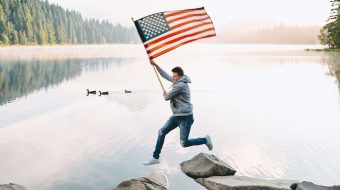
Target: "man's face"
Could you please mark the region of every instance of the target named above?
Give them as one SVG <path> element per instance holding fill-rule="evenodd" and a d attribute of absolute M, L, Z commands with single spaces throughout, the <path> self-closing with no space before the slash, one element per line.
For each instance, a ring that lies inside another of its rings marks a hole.
<path fill-rule="evenodd" d="M 177 73 L 173 72 L 173 80 L 176 81 L 181 80 L 179 79 L 183 76 L 181 76 Z"/>

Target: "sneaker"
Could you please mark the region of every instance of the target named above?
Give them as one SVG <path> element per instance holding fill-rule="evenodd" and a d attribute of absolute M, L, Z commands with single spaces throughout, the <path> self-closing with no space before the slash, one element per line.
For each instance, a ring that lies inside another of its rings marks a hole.
<path fill-rule="evenodd" d="M 144 165 L 151 165 L 160 163 L 159 159 L 157 159 L 153 157 L 151 158 L 147 161 L 142 164 Z"/>
<path fill-rule="evenodd" d="M 206 145 L 208 148 L 210 152 L 213 148 L 213 145 L 211 139 L 209 135 L 207 135 L 206 138 L 207 142 Z"/>

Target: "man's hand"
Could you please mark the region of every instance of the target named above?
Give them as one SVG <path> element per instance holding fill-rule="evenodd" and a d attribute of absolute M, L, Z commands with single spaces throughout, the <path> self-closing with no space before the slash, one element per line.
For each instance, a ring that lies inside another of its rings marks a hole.
<path fill-rule="evenodd" d="M 154 66 L 158 66 L 157 65 L 153 60 L 150 60 L 150 64 Z"/>
<path fill-rule="evenodd" d="M 166 96 L 167 94 L 167 92 L 165 91 L 163 91 L 163 96 Z"/>

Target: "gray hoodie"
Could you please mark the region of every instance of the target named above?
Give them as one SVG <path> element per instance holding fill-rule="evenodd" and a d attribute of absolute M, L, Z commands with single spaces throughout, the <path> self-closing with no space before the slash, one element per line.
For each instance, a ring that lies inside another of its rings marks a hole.
<path fill-rule="evenodd" d="M 184 116 L 189 115 L 193 113 L 192 111 L 193 107 L 190 101 L 190 91 L 188 83 L 192 83 L 189 77 L 185 75 L 181 77 L 179 81 L 174 81 L 171 76 L 164 71 L 161 67 L 158 66 L 156 67 L 162 77 L 169 81 L 173 83 L 172 89 L 164 96 L 165 100 L 170 100 L 170 106 L 174 116 Z"/>

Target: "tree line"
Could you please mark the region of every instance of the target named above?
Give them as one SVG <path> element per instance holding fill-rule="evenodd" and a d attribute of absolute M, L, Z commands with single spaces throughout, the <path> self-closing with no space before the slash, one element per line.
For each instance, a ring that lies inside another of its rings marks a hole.
<path fill-rule="evenodd" d="M 66 10 L 58 5 L 52 4 L 47 1 L 35 0 L 0 0 L 0 45 L 15 45 L 17 44 L 28 45 L 72 44 L 93 44 L 116 43 L 135 43 L 139 40 L 134 28 L 128 28 L 118 24 L 114 25 L 105 20 L 100 21 L 97 19 L 84 19 L 81 14 L 75 11 Z"/>
<path fill-rule="evenodd" d="M 111 67 L 119 66 L 125 60 L 118 58 L 97 58 L 95 59 L 73 59 L 51 60 L 28 60 L 24 61 L 20 60 L 12 61 L 0 61 L 0 106 L 8 103 L 36 91 L 47 89 L 51 86 L 56 86 L 62 83 L 62 82 L 70 80 L 80 76 L 84 71 L 93 70 L 95 71 L 100 70 L 105 70 Z"/>
<path fill-rule="evenodd" d="M 326 45 L 330 48 L 332 49 L 336 49 L 340 48 L 340 0 L 332 0 L 330 1 L 332 5 L 332 6 L 330 15 L 327 21 L 328 22 L 325 26 L 324 25 L 320 31 L 319 39 L 320 39 L 321 44 Z"/>

